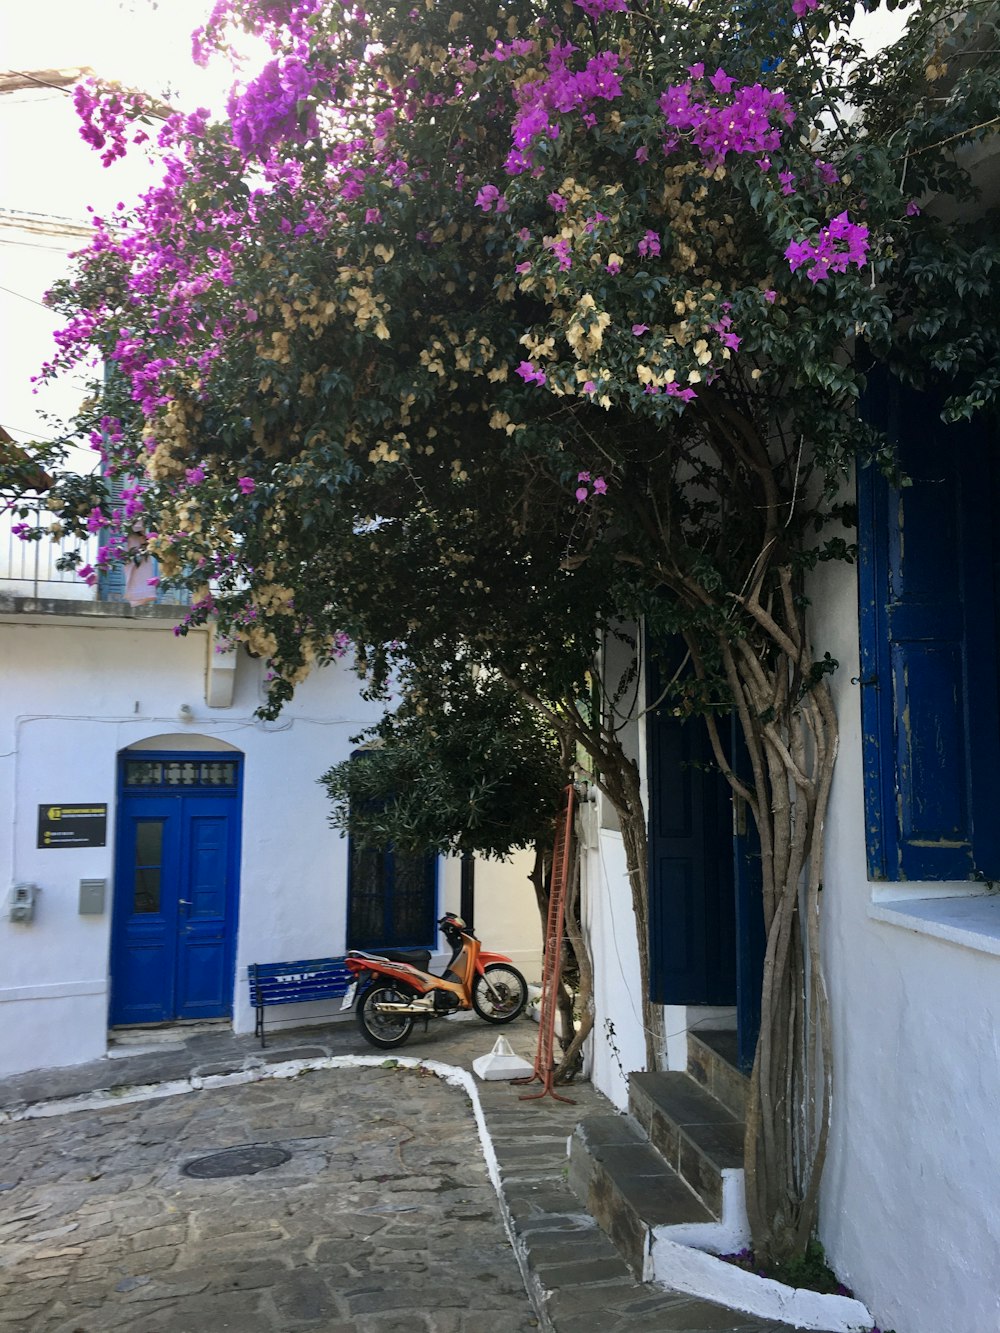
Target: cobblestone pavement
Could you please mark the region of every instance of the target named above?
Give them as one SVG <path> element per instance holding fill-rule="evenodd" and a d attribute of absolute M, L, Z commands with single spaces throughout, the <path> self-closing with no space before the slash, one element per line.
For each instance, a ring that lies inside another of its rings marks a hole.
<path fill-rule="evenodd" d="M 315 1070 L 296 1079 L 229 1087 L 6 1126 L 4 1171 L 24 1182 L 8 1195 L 11 1206 L 4 1229 L 4 1284 L 0 1291 L 0 1328 L 36 1333 L 90 1333 L 94 1329 L 160 1333 L 317 1329 L 330 1333 L 426 1329 L 450 1333 L 473 1328 L 473 1319 L 517 1332 L 537 1327 L 506 1235 L 465 1095 L 434 1077 L 403 1068 Z M 184 1163 L 230 1146 L 276 1143 L 292 1155 L 286 1163 L 251 1176 L 191 1180 L 180 1171 Z"/>
<path fill-rule="evenodd" d="M 0 1325 L 4 1333 L 341 1333 L 521 1333 L 538 1327 L 558 1333 L 785 1333 L 788 1327 L 754 1319 L 701 1300 L 637 1283 L 566 1184 L 566 1139 L 579 1117 L 609 1105 L 588 1083 L 568 1089 L 576 1104 L 520 1099 L 521 1090 L 501 1081 L 475 1085 L 493 1178 L 484 1159 L 475 1107 L 462 1087 L 401 1063 L 412 1057 L 469 1070 L 472 1059 L 489 1051 L 497 1033 L 480 1023 L 446 1021 L 415 1035 L 393 1061 L 335 1069 L 284 1064 L 371 1053 L 348 1023 L 276 1035 L 267 1051 L 220 1028 L 194 1033 L 88 1065 L 0 1080 L 0 1106 L 8 1109 L 0 1167 Z M 189 1178 L 181 1168 L 194 1159 L 240 1145 L 277 1145 L 289 1160 L 253 1174 L 215 1179 Z M 531 1059 L 538 1028 L 524 1020 L 503 1030 L 519 1053 Z"/>

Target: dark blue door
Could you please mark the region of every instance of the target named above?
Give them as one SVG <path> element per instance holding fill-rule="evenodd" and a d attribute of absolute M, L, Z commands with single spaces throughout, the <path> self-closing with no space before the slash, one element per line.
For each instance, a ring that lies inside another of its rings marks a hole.
<path fill-rule="evenodd" d="M 129 756 L 124 760 L 119 808 L 111 962 L 111 1025 L 229 1016 L 232 1010 L 239 854 L 238 762 L 211 756 Z"/>
<path fill-rule="evenodd" d="M 660 702 L 660 665 L 654 652 L 649 652 L 647 742 L 649 789 L 649 881 L 650 999 L 662 1004 L 728 1006 L 737 1003 L 732 801 L 728 785 L 715 766 L 705 725 L 701 717 L 679 718 L 670 703 Z"/>

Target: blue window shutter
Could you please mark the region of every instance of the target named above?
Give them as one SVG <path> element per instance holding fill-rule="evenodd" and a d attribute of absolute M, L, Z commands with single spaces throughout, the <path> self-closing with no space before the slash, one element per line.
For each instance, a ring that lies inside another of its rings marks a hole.
<path fill-rule="evenodd" d="M 116 562 L 105 571 L 100 572 L 98 578 L 98 597 L 100 601 L 120 602 L 124 600 L 125 593 L 126 575 L 124 565 L 120 562 Z M 121 493 L 126 481 L 119 475 L 112 475 L 105 472 L 104 480 L 109 492 L 109 502 L 112 511 L 121 507 Z M 109 541 L 110 533 L 108 529 L 101 529 L 100 540 L 102 546 Z"/>
<path fill-rule="evenodd" d="M 900 466 L 913 484 L 893 487 L 871 466 L 859 476 L 862 708 L 867 840 L 871 878 L 894 880 L 960 880 L 1000 876 L 996 833 L 998 726 L 989 439 L 981 428 L 943 425 L 933 400 L 882 382 L 868 393 L 868 414 L 898 445 Z"/>

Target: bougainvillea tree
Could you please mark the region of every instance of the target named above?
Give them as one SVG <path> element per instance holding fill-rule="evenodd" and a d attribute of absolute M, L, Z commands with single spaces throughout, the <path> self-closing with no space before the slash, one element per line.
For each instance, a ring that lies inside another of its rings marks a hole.
<path fill-rule="evenodd" d="M 826 674 L 836 665 L 811 643 L 803 585 L 810 564 L 851 554 L 838 488 L 852 459 L 887 454 L 854 410 L 874 360 L 915 381 L 946 372 L 954 415 L 992 405 L 1000 379 L 995 342 L 997 231 L 971 200 L 970 153 L 996 130 L 997 78 L 992 11 L 914 3 L 908 27 L 872 61 L 850 33 L 856 5 L 842 1 L 495 0 L 461 9 L 458 2 L 374 0 L 371 10 L 333 0 L 221 0 L 194 42 L 199 59 L 223 49 L 241 24 L 270 43 L 270 61 L 235 84 L 224 122 L 200 112 L 169 114 L 158 133 L 163 180 L 134 206 L 102 221 L 54 303 L 68 316 L 49 374 L 96 359 L 107 373 L 79 423 L 125 490 L 114 513 L 101 480 L 66 479 L 59 522 L 73 530 L 118 529 L 101 556 L 112 560 L 139 525 L 166 578 L 192 588 L 191 624 L 210 618 L 269 660 L 276 707 L 310 666 L 341 650 L 346 632 L 376 670 L 401 650 L 458 645 L 559 721 L 586 748 L 621 817 L 641 943 L 645 928 L 645 829 L 637 774 L 602 717 L 575 702 L 598 631 L 613 614 L 646 619 L 659 638 L 685 642 L 686 667 L 674 677 L 674 706 L 706 717 L 719 763 L 753 812 L 760 833 L 767 946 L 761 1030 L 747 1124 L 748 1205 L 758 1253 L 780 1258 L 802 1248 L 812 1231 L 829 1118 L 830 1044 L 818 932 L 824 821 L 838 738 Z M 142 100 L 91 88 L 76 97 L 88 139 L 109 158 L 128 143 Z M 736 710 L 749 758 L 746 779 L 731 771 L 717 718 Z"/>

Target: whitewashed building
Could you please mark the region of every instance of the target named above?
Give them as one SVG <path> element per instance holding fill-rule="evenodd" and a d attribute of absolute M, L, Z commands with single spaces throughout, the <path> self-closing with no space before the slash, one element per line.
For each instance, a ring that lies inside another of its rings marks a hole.
<path fill-rule="evenodd" d="M 820 1238 L 840 1278 L 896 1333 L 1000 1329 L 997 1258 L 1000 1247 L 1000 1148 L 994 1128 L 1000 1104 L 1000 828 L 996 814 L 1000 748 L 996 444 L 991 428 L 943 427 L 932 403 L 890 393 L 880 410 L 914 484 L 897 489 L 873 472 L 859 476 L 859 563 L 821 566 L 809 585 L 814 652 L 829 652 L 840 664 L 830 681 L 840 721 L 840 746 L 828 819 L 822 900 L 822 947 L 833 1016 L 834 1074 L 831 1137 L 821 1196 Z M 740 833 L 729 798 L 689 760 L 704 760 L 701 723 L 664 723 L 647 715 L 633 728 L 649 823 L 652 994 L 664 1003 L 663 1069 L 687 1069 L 692 1035 L 729 1033 L 714 1044 L 748 1067 L 756 1031 L 755 972 L 762 956 L 740 875 Z M 645 1068 L 636 946 L 622 840 L 602 799 L 582 809 L 586 907 L 595 959 L 597 1009 L 592 1066 L 595 1083 L 623 1110 L 628 1104 L 628 1073 Z M 714 873 L 710 855 L 728 847 L 729 878 Z"/>
<path fill-rule="evenodd" d="M 253 713 L 262 700 L 262 665 L 241 651 L 217 654 L 206 630 L 175 637 L 176 608 L 4 593 L 0 581 L 0 799 L 9 816 L 0 826 L 0 863 L 5 869 L 0 933 L 0 1073 L 73 1063 L 105 1055 L 111 1026 L 211 1019 L 230 1020 L 236 1031 L 253 1031 L 246 964 L 342 955 L 348 945 L 439 946 L 436 917 L 462 906 L 459 862 L 350 855 L 349 841 L 328 827 L 329 801 L 317 780 L 330 764 L 350 756 L 352 736 L 377 713 L 360 699 L 357 679 L 346 664 L 314 673 L 276 723 L 257 720 Z M 511 953 L 531 979 L 536 979 L 540 931 L 533 890 L 522 867 L 485 865 L 476 879 L 475 925 L 490 947 Z M 328 1017 L 337 1005 L 330 1003 L 277 1010 L 269 1025 Z"/>

